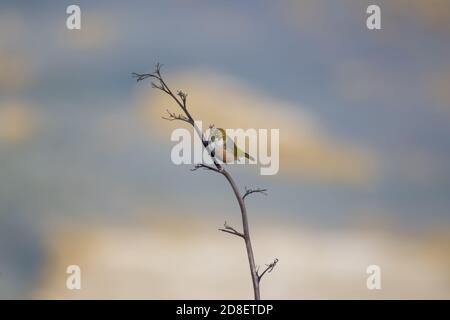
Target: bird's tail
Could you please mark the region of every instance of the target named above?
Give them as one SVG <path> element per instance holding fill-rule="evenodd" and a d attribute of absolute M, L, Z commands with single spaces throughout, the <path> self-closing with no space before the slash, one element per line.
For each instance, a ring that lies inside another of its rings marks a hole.
<path fill-rule="evenodd" d="M 244 153 L 245 158 L 246 158 L 252 161 L 255 161 L 255 159 L 247 153 Z"/>

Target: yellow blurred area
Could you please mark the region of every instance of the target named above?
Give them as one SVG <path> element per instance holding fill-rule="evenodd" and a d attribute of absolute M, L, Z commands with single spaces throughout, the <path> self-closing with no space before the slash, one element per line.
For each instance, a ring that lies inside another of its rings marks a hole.
<path fill-rule="evenodd" d="M 175 213 L 166 212 L 163 216 L 172 216 L 171 219 L 158 218 L 136 225 L 93 228 L 87 224 L 61 230 L 48 240 L 49 258 L 32 297 L 47 299 L 61 298 L 66 299 L 99 298 L 178 299 L 248 299 L 252 297 L 251 284 L 244 247 L 240 239 L 217 231 L 222 222 L 215 218 L 176 217 Z M 288 225 L 261 220 L 251 226 L 257 264 L 262 268 L 276 257 L 279 261 L 276 269 L 263 278 L 261 292 L 264 299 L 343 298 L 377 299 L 382 298 L 450 298 L 450 278 L 448 272 L 450 265 L 449 234 L 444 232 L 418 238 L 410 235 L 379 231 L 360 227 L 335 231 L 320 231 L 290 223 Z M 78 265 L 81 269 L 81 290 L 67 290 L 66 285 L 66 268 L 70 265 Z M 375 264 L 381 268 L 381 290 L 368 290 L 366 286 L 367 277 L 366 268 Z"/>
<path fill-rule="evenodd" d="M 352 143 L 327 132 L 317 119 L 307 112 L 304 107 L 283 101 L 250 87 L 236 79 L 205 70 L 179 72 L 175 74 L 169 74 L 166 78 L 173 89 L 179 88 L 188 93 L 188 105 L 195 119 L 202 121 L 204 131 L 211 123 L 218 127 L 235 129 L 239 128 L 246 129 L 252 128 L 259 129 L 280 129 L 280 173 L 284 178 L 289 177 L 296 179 L 300 178 L 318 182 L 334 182 L 361 185 L 370 183 L 376 176 L 377 161 L 373 150 Z M 167 109 L 176 113 L 181 111 L 168 96 L 161 92 L 153 90 L 150 94 L 146 93 L 138 98 L 138 105 L 142 110 L 146 120 L 151 124 L 152 134 L 158 133 L 161 139 L 169 140 L 171 131 L 176 126 L 182 126 L 182 123 L 170 124 L 161 120 Z"/>
<path fill-rule="evenodd" d="M 35 114 L 27 103 L 21 102 L 5 102 L 0 104 L 0 143 L 13 144 L 24 142 L 28 140 L 34 134 L 37 124 L 37 120 Z"/>
<path fill-rule="evenodd" d="M 450 2 L 447 0 L 430 0 L 426 1 L 418 0 L 402 0 L 398 1 L 389 1 L 388 4 L 399 15 L 405 16 L 410 15 L 416 18 L 419 22 L 436 31 L 447 32 L 450 30 Z"/>
<path fill-rule="evenodd" d="M 30 83 L 33 73 L 33 69 L 25 58 L 19 54 L 13 53 L 0 52 L 0 89 L 5 90 L 15 90 L 22 89 Z"/>

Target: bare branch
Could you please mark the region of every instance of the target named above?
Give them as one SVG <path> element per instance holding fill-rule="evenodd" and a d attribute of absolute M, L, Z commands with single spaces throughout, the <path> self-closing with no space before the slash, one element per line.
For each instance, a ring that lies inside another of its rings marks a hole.
<path fill-rule="evenodd" d="M 164 119 L 170 121 L 178 120 L 186 122 L 190 124 L 191 124 L 190 120 L 185 116 L 181 114 L 176 115 L 175 113 L 171 112 L 168 110 L 166 110 L 168 114 L 168 117 L 164 117 L 163 115 L 162 119 Z"/>
<path fill-rule="evenodd" d="M 217 169 L 222 170 L 222 166 L 216 160 L 212 150 L 208 149 L 208 145 L 203 139 L 203 134 L 196 124 L 194 119 L 188 110 L 187 103 L 187 94 L 180 90 L 179 89 L 175 95 L 164 80 L 161 74 L 161 69 L 162 65 L 158 62 L 153 73 L 140 74 L 136 73 L 132 73 L 133 77 L 137 79 L 138 82 L 148 78 L 151 78 L 155 80 L 152 84 L 152 87 L 162 91 L 169 95 L 179 106 L 183 111 L 185 115 L 182 120 L 179 116 L 176 116 L 177 120 L 181 120 L 187 122 L 191 124 L 198 135 L 202 140 L 204 146 L 207 150 L 215 165 Z M 175 120 L 169 113 L 169 119 L 165 118 L 167 120 Z"/>
<path fill-rule="evenodd" d="M 222 173 L 222 171 L 211 166 L 203 164 L 196 164 L 194 168 L 191 169 L 191 171 L 195 171 L 201 168 L 205 169 L 206 170 L 210 170 L 218 173 Z"/>
<path fill-rule="evenodd" d="M 133 78 L 136 78 L 137 82 L 143 81 L 144 80 L 150 77 L 152 77 L 152 75 L 150 74 L 140 74 L 133 72 L 132 75 Z"/>
<path fill-rule="evenodd" d="M 187 102 L 187 94 L 180 90 L 179 91 L 178 89 L 177 94 L 181 99 L 183 103 L 184 108 L 186 109 L 187 107 L 186 100 Z"/>
<path fill-rule="evenodd" d="M 220 228 L 217 230 L 224 232 L 232 234 L 240 237 L 245 239 L 245 237 L 243 233 L 239 232 L 235 229 L 227 224 L 227 223 L 225 220 L 224 227 L 225 228 Z"/>
<path fill-rule="evenodd" d="M 268 265 L 261 275 L 258 275 L 258 269 L 256 268 L 250 234 L 247 212 L 244 200 L 247 196 L 253 193 L 259 193 L 266 194 L 267 189 L 247 189 L 243 197 L 233 178 L 216 159 L 214 152 L 209 146 L 209 141 L 205 141 L 203 133 L 196 124 L 194 118 L 189 112 L 187 104 L 187 94 L 182 91 L 173 92 L 166 83 L 161 74 L 161 69 L 162 65 L 158 63 L 153 73 L 142 74 L 134 73 L 131 75 L 139 82 L 148 78 L 152 79 L 152 87 L 162 91 L 171 97 L 181 109 L 185 115 L 179 114 L 177 115 L 167 110 L 168 116 L 163 118 L 170 121 L 177 120 L 183 121 L 191 124 L 197 134 L 202 140 L 204 146 L 208 152 L 213 162 L 215 167 L 204 164 L 198 164 L 191 170 L 194 171 L 201 168 L 219 173 L 225 177 L 232 189 L 240 208 L 241 213 L 243 233 L 242 233 L 231 227 L 225 223 L 224 227 L 220 231 L 240 237 L 244 239 L 252 280 L 254 295 L 256 300 L 260 300 L 260 294 L 259 281 L 266 272 L 271 272 L 278 260 L 277 258 L 273 263 Z"/>
<path fill-rule="evenodd" d="M 151 82 L 152 89 L 153 88 L 158 89 L 162 91 L 166 92 L 165 88 L 160 84 L 156 84 L 155 82 Z"/>
<path fill-rule="evenodd" d="M 267 195 L 267 189 L 256 188 L 254 189 L 248 189 L 246 186 L 245 189 L 245 193 L 242 198 L 243 200 L 248 196 L 251 194 L 256 193 L 260 193 L 266 195 Z"/>
<path fill-rule="evenodd" d="M 259 283 L 266 272 L 269 273 L 272 271 L 278 262 L 279 261 L 276 257 L 273 262 L 269 264 L 266 264 L 266 269 L 260 274 L 262 275 L 258 275 L 258 281 Z M 259 272 L 259 268 L 258 266 L 258 270 Z"/>
<path fill-rule="evenodd" d="M 160 71 L 163 65 L 164 64 L 162 64 L 158 62 L 155 67 L 155 73 L 160 76 Z"/>

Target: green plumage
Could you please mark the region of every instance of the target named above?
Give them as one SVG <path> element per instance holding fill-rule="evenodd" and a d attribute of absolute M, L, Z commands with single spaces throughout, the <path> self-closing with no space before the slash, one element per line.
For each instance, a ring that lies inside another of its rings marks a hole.
<path fill-rule="evenodd" d="M 233 140 L 226 135 L 226 131 L 223 128 L 211 129 L 212 136 L 211 134 L 211 142 L 215 143 L 216 147 L 215 149 L 215 153 L 222 161 L 226 162 L 231 159 L 227 159 L 232 153 L 234 160 L 244 157 L 252 161 L 256 160 L 255 159 L 236 145 Z"/>

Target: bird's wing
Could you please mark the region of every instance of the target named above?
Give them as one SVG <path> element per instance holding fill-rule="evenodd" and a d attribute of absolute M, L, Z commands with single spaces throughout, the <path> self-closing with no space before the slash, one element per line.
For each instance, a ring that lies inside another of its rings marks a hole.
<path fill-rule="evenodd" d="M 233 140 L 228 136 L 227 135 L 225 140 L 224 138 L 224 147 L 227 151 L 231 153 L 232 152 L 235 158 L 239 158 L 244 157 L 251 160 L 253 160 L 255 159 L 243 150 L 238 147 Z"/>
<path fill-rule="evenodd" d="M 231 139 L 228 135 L 226 138 L 226 149 L 230 151 L 235 149 L 236 148 L 237 148 L 236 144 L 234 143 L 233 139 Z"/>
<path fill-rule="evenodd" d="M 253 158 L 247 154 L 244 150 L 240 149 L 231 138 L 227 137 L 227 140 L 226 147 L 229 152 L 233 152 L 233 153 L 236 159 L 237 158 L 245 157 L 250 159 L 253 160 Z M 230 147 L 231 146 L 233 147 Z"/>

